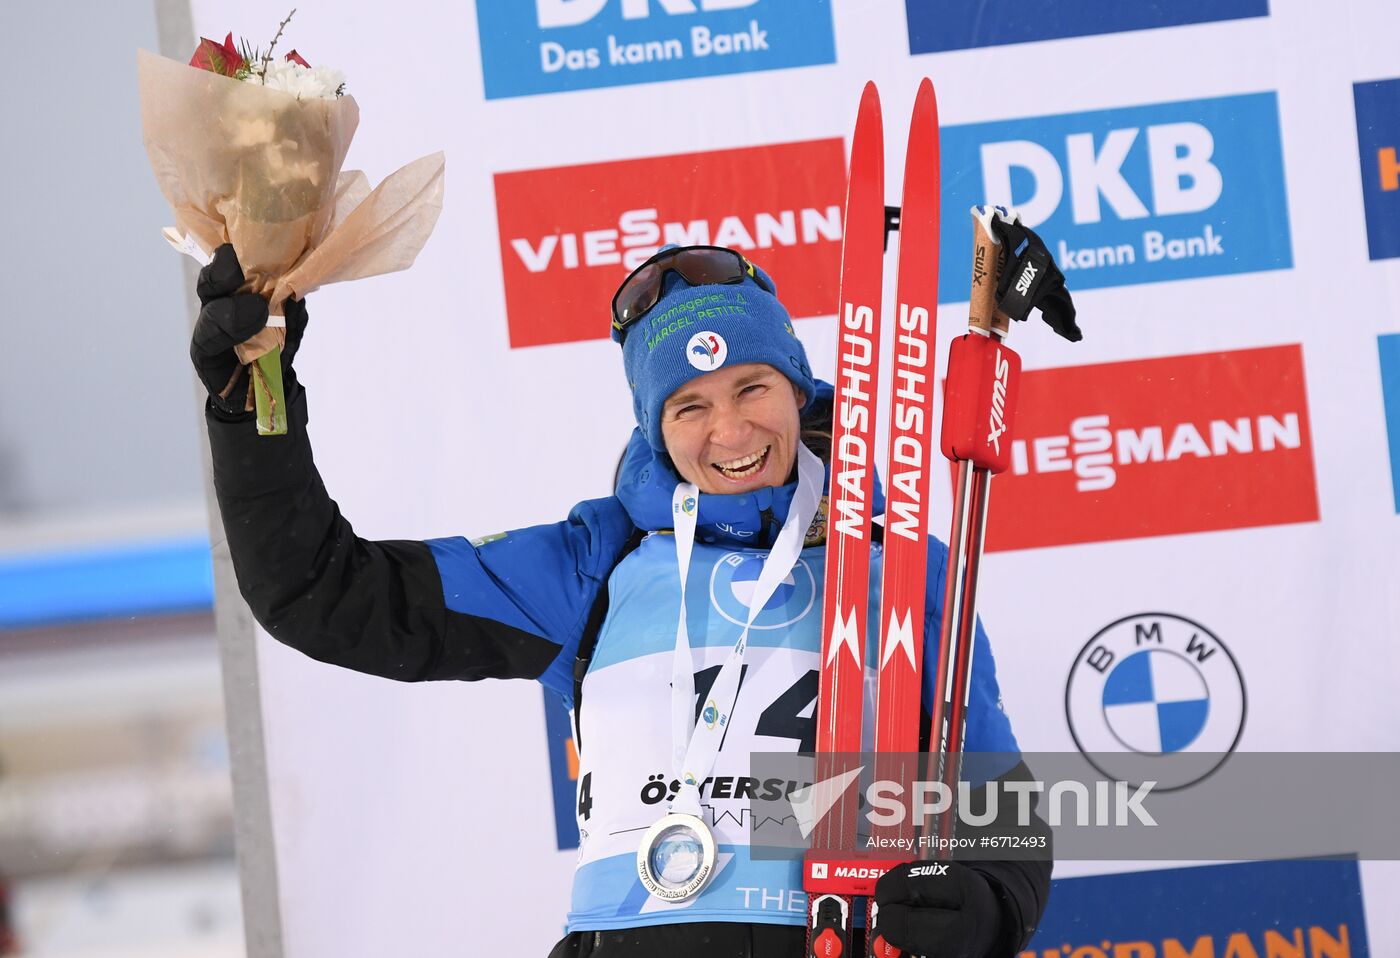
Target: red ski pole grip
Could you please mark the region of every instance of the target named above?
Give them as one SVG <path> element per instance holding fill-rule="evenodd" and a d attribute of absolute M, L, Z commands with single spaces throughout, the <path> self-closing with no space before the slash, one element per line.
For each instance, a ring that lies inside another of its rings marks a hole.
<path fill-rule="evenodd" d="M 1001 341 L 975 333 L 968 333 L 952 341 L 949 357 L 941 441 L 943 454 L 952 461 L 965 460 L 994 474 L 1005 471 L 1010 464 L 1012 427 L 1017 400 L 1021 365 L 1019 356 Z"/>

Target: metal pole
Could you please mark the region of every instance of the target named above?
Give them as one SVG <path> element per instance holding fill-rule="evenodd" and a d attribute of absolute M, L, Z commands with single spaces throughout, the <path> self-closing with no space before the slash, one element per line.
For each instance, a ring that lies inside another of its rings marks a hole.
<path fill-rule="evenodd" d="M 257 654 L 257 628 L 237 586 L 214 491 L 207 436 L 199 412 L 204 493 L 208 510 L 215 592 L 215 623 L 220 657 L 234 817 L 233 822 L 240 882 L 246 954 L 251 958 L 283 958 L 284 951 L 275 840 L 272 817 Z M 196 43 L 189 0 L 155 0 L 154 9 L 160 55 L 184 61 Z M 186 260 L 185 283 L 191 325 L 199 309 L 194 293 L 196 277 L 192 262 Z M 205 389 L 196 381 L 197 409 L 202 409 Z"/>

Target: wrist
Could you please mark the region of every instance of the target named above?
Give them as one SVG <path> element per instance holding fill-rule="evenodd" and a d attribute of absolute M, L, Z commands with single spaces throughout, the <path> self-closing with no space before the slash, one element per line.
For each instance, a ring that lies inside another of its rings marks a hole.
<path fill-rule="evenodd" d="M 241 392 L 236 401 L 221 398 L 215 395 L 209 395 L 206 404 L 206 413 L 215 420 L 227 423 L 237 423 L 256 420 L 256 412 L 244 410 L 245 401 Z"/>
<path fill-rule="evenodd" d="M 984 882 L 994 903 L 994 907 L 989 910 L 989 918 L 996 924 L 989 931 L 984 949 L 980 954 L 985 958 L 1014 958 L 1022 949 L 1023 937 L 1027 937 L 1016 904 L 999 882 L 978 870 L 971 869 Z"/>

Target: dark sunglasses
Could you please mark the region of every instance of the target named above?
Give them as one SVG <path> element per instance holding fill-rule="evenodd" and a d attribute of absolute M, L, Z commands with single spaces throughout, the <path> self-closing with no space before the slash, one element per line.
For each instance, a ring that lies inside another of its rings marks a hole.
<path fill-rule="evenodd" d="M 690 286 L 738 284 L 751 277 L 765 292 L 774 293 L 774 289 L 745 257 L 730 248 L 710 246 L 690 246 L 659 252 L 635 269 L 622 283 L 612 300 L 612 327 L 620 333 L 647 314 L 660 299 L 667 274 L 674 271 Z"/>

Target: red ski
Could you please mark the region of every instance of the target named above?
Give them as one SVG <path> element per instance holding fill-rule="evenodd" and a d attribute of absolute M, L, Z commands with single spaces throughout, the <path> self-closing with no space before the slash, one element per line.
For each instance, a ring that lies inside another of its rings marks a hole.
<path fill-rule="evenodd" d="M 878 676 L 874 741 L 877 780 L 909 781 L 915 777 L 907 757 L 918 751 L 928 547 L 929 499 L 934 451 L 934 358 L 937 312 L 940 189 L 937 105 L 932 82 L 926 78 L 919 85 L 907 141 L 899 231 L 899 250 L 890 411 Z M 870 898 L 867 915 L 867 954 L 876 958 L 897 958 L 901 951 L 879 936 L 878 910 Z M 873 831 L 873 837 L 906 839 L 914 836 L 915 823 L 907 818 L 902 824 Z"/>
<path fill-rule="evenodd" d="M 843 248 L 821 677 L 818 714 L 816 782 L 831 781 L 848 770 L 835 764 L 833 753 L 858 753 L 861 744 L 864 652 L 867 634 L 874 429 L 879 379 L 884 237 L 883 146 L 878 95 L 873 84 L 866 84 L 853 140 Z M 875 734 L 877 753 L 917 752 L 927 563 L 928 502 L 933 446 L 933 351 L 936 326 L 939 192 L 937 114 L 932 83 L 925 78 L 916 96 L 905 161 L 889 441 L 890 484 L 887 492 Z M 809 953 L 816 958 L 850 955 L 853 895 L 869 895 L 878 876 L 895 863 L 855 857 L 856 795 L 848 789 L 816 827 L 803 881 L 809 893 Z M 893 958 L 900 953 L 873 933 L 867 937 L 869 954 Z M 907 778 L 910 770 L 879 765 L 879 777 Z M 867 928 L 878 919 L 873 910 L 867 913 Z M 899 834 L 914 832 L 910 822 Z"/>
<path fill-rule="evenodd" d="M 883 134 L 878 92 L 872 81 L 863 90 L 853 140 L 844 220 L 837 353 L 820 680 L 817 711 L 815 783 L 829 782 L 841 774 L 833 756 L 860 751 L 870 560 L 876 405 L 879 381 L 884 207 Z M 855 790 L 847 788 L 816 824 L 804 871 L 804 886 L 809 893 L 808 952 L 814 958 L 848 958 L 852 957 L 853 892 L 830 882 L 841 868 L 830 868 L 829 862 L 853 857 L 858 809 Z"/>
<path fill-rule="evenodd" d="M 871 896 L 879 877 L 906 859 L 874 859 L 856 850 L 857 794 L 849 787 L 863 770 L 848 759 L 861 748 L 864 652 L 867 636 L 874 422 L 879 386 L 884 207 L 880 108 L 876 88 L 865 85 L 852 146 L 843 246 L 826 570 L 814 785 L 809 808 L 831 810 L 818 819 L 804 867 L 804 887 L 809 894 L 808 958 L 851 957 L 854 896 Z M 954 463 L 956 477 L 942 620 L 934 672 L 931 737 L 924 779 L 939 780 L 956 795 L 970 687 L 978 583 L 991 476 L 1008 468 L 1020 359 L 1004 344 L 1012 319 L 1024 320 L 1035 307 L 1057 333 L 1072 342 L 1082 339 L 1064 280 L 1042 240 L 1005 210 L 975 208 L 973 277 L 968 333 L 953 341 L 948 367 L 940 450 Z M 933 445 L 932 412 L 938 276 L 939 180 L 937 109 L 932 85 L 926 78 L 919 87 L 907 144 L 899 262 L 889 449 L 875 727 L 875 771 L 877 778 L 908 782 L 916 777 L 910 756 L 918 751 L 926 601 L 928 505 Z M 926 854 L 948 858 L 956 814 L 945 811 L 919 841 Z M 898 958 L 902 953 L 880 935 L 878 910 L 871 902 L 867 915 L 867 956 Z M 909 838 L 922 823 L 909 822 L 874 832 L 872 838 Z M 998 286 L 1003 265 L 1014 279 Z"/>

